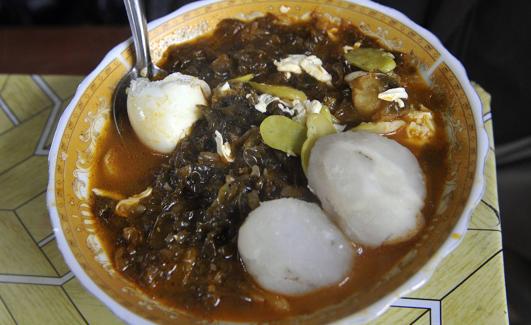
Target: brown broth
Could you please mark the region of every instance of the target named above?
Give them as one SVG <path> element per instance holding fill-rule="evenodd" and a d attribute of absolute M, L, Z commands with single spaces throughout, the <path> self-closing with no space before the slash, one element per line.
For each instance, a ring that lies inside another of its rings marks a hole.
<path fill-rule="evenodd" d="M 95 177 L 91 177 L 91 184 L 92 188 L 102 188 L 128 196 L 138 193 L 145 189 L 150 183 L 153 170 L 159 166 L 167 157 L 152 151 L 141 143 L 131 129 L 127 129 L 123 137 L 119 137 L 114 127 L 108 126 L 105 131 L 102 137 L 104 140 L 98 143 L 97 160 L 99 163 L 94 168 L 92 172 Z"/>
<path fill-rule="evenodd" d="M 270 304 L 256 301 L 246 302 L 231 295 L 222 296 L 220 303 L 215 308 L 205 309 L 198 305 L 185 303 L 175 298 L 183 294 L 178 282 L 170 280 L 159 284 L 154 288 L 139 284 L 142 291 L 166 304 L 207 319 L 218 319 L 238 321 L 268 321 L 311 312 L 329 305 L 336 304 L 354 293 L 366 290 L 373 284 L 380 279 L 410 251 L 422 235 L 421 231 L 414 238 L 403 243 L 375 248 L 357 247 L 361 249 L 347 278 L 340 284 L 301 296 L 293 297 L 284 297 L 290 306 L 288 311 L 279 309 Z M 141 144 L 131 130 L 122 141 L 110 125 L 98 145 L 99 164 L 92 170 L 91 183 L 92 188 L 102 188 L 129 196 L 140 192 L 152 183 L 155 170 L 162 164 L 167 164 L 170 157 L 154 153 Z M 390 137 L 408 147 L 417 158 L 425 175 L 427 193 L 426 202 L 422 212 L 428 226 L 439 202 L 447 173 L 447 139 L 441 113 L 441 104 L 433 99 L 432 92 L 423 82 L 415 69 L 410 69 L 405 61 L 397 69 L 410 95 L 409 104 L 417 105 L 423 104 L 434 111 L 437 131 L 435 139 L 421 148 L 409 145 L 400 132 Z M 162 64 L 166 69 L 183 68 L 177 64 L 196 50 L 209 47 L 215 55 L 232 49 L 225 42 L 236 42 L 233 35 L 223 34 L 229 36 L 214 38 L 209 36 L 203 37 L 196 41 L 172 47 L 167 52 Z M 106 250 L 110 256 L 114 256 L 121 240 L 120 224 L 111 226 L 99 220 L 98 224 L 100 236 L 104 241 Z M 347 43 L 362 38 L 369 44 L 375 44 L 351 26 L 346 26 L 339 35 L 340 40 L 345 39 Z M 254 283 L 237 259 L 231 274 L 236 281 Z M 243 71 L 230 71 L 226 74 L 203 75 L 204 79 L 213 87 L 220 82 L 236 75 Z M 340 43 L 331 43 L 326 46 L 317 47 L 316 52 L 327 58 L 322 61 L 331 60 L 329 53 L 336 52 L 341 48 Z M 196 69 L 201 74 L 200 68 L 189 64 L 183 73 Z M 278 76 L 274 75 L 270 77 L 263 76 L 261 81 L 278 80 Z M 310 98 L 322 98 L 322 96 L 307 89 Z M 105 159 L 108 152 L 115 152 L 114 159 Z M 295 29 L 308 26 L 303 24 L 291 27 Z M 136 278 L 127 273 L 125 275 L 135 282 Z M 280 26 L 279 30 L 287 30 L 289 26 Z M 231 287 L 226 290 L 239 290 Z M 114 174 L 108 170 L 117 170 Z"/>

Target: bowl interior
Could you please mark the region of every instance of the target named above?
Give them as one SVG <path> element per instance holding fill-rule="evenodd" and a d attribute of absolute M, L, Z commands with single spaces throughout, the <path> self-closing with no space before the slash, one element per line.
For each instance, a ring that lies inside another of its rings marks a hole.
<path fill-rule="evenodd" d="M 413 283 L 407 282 L 433 258 L 449 237 L 458 240 L 462 234 L 454 229 L 462 217 L 474 182 L 478 157 L 476 127 L 471 103 L 458 77 L 447 63 L 445 55 L 419 33 L 397 19 L 364 5 L 332 0 L 290 1 L 252 1 L 245 0 L 211 3 L 200 7 L 183 9 L 184 13 L 170 16 L 154 23 L 155 27 L 150 32 L 155 60 L 159 59 L 168 45 L 188 40 L 213 29 L 220 20 L 226 18 L 251 18 L 266 12 L 280 14 L 281 6 L 288 7 L 290 16 L 301 16 L 314 10 L 327 15 L 352 21 L 366 33 L 378 37 L 387 47 L 414 54 L 423 73 L 436 89 L 448 98 L 448 105 L 445 117 L 450 144 L 449 152 L 450 170 L 441 202 L 436 215 L 427 227 L 421 240 L 412 251 L 369 291 L 354 294 L 340 304 L 317 311 L 312 314 L 278 322 L 282 323 L 296 320 L 309 324 L 342 319 L 357 311 L 353 306 L 370 306 L 384 297 L 410 290 Z M 77 263 L 80 268 L 107 296 L 133 313 L 140 315 L 146 320 L 157 322 L 197 323 L 202 321 L 153 302 L 130 283 L 114 271 L 96 236 L 93 217 L 87 200 L 90 186 L 89 172 L 93 164 L 98 138 L 109 124 L 111 99 L 115 86 L 132 64 L 133 52 L 129 46 L 123 45 L 113 50 L 93 74 L 86 79 L 61 122 L 54 140 L 56 150 L 51 152 L 53 164 L 51 193 L 58 231 L 63 234 L 68 246 L 60 249 L 69 251 L 66 257 L 70 266 Z M 136 317 L 132 314 L 124 314 L 111 306 L 121 317 Z M 375 314 L 366 310 L 366 317 L 370 319 Z M 422 272 L 431 272 L 424 268 Z"/>

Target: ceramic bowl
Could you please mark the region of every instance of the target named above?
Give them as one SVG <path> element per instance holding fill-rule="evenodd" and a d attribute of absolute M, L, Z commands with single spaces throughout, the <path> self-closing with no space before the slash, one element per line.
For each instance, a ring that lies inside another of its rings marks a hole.
<path fill-rule="evenodd" d="M 366 33 L 376 37 L 389 48 L 414 54 L 424 78 L 450 99 L 444 116 L 450 141 L 449 157 L 450 171 L 441 201 L 433 220 L 426 228 L 418 245 L 411 251 L 385 276 L 374 284 L 369 291 L 348 297 L 342 303 L 277 323 L 314 323 L 337 322 L 348 324 L 363 323 L 379 315 L 398 298 L 424 284 L 444 257 L 456 247 L 463 237 L 472 211 L 480 199 L 483 188 L 483 171 L 488 142 L 481 118 L 481 105 L 462 66 L 441 44 L 434 35 L 417 25 L 397 11 L 371 2 L 330 0 L 290 1 L 235 0 L 226 2 L 200 1 L 186 6 L 149 24 L 153 59 L 157 62 L 168 45 L 185 41 L 212 30 L 221 19 L 230 18 L 249 19 L 270 12 L 277 14 L 288 9 L 287 16 L 299 17 L 315 10 L 333 19 L 338 17 L 351 21 Z M 61 117 L 53 141 L 49 157 L 48 207 L 59 247 L 68 265 L 84 286 L 121 318 L 133 324 L 158 323 L 194 324 L 205 321 L 159 304 L 145 295 L 113 269 L 96 235 L 93 218 L 88 201 L 90 182 L 89 176 L 99 138 L 105 128 L 110 126 L 110 106 L 112 94 L 119 80 L 131 67 L 133 54 L 130 40 L 120 44 L 110 51 L 100 64 L 80 85 L 75 96 Z"/>

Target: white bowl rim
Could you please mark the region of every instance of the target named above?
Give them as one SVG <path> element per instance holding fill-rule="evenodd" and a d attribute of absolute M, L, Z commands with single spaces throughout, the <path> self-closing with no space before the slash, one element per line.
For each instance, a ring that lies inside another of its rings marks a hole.
<path fill-rule="evenodd" d="M 477 156 L 474 180 L 469 196 L 462 213 L 452 232 L 462 235 L 457 238 L 449 237 L 439 249 L 419 271 L 395 290 L 364 309 L 335 322 L 337 324 L 359 324 L 367 322 L 381 315 L 397 299 L 418 288 L 427 282 L 438 264 L 459 245 L 463 238 L 473 211 L 480 201 L 484 191 L 484 170 L 489 144 L 489 140 L 482 120 L 482 106 L 478 96 L 471 85 L 464 67 L 455 57 L 446 50 L 437 37 L 429 31 L 418 25 L 399 11 L 367 0 L 346 0 L 375 10 L 394 18 L 415 31 L 431 44 L 440 54 L 443 61 L 455 75 L 464 91 L 471 106 L 476 128 L 477 144 Z M 54 232 L 58 246 L 66 262 L 70 269 L 88 291 L 99 299 L 114 313 L 121 319 L 131 324 L 153 324 L 153 323 L 121 305 L 107 294 L 88 276 L 74 256 L 67 242 L 61 226 L 55 199 L 55 171 L 59 145 L 68 121 L 75 107 L 90 84 L 104 68 L 131 44 L 131 38 L 119 44 L 109 51 L 100 63 L 79 85 L 73 98 L 59 120 L 53 139 L 48 158 L 49 164 L 49 180 L 47 192 L 47 204 Z M 203 0 L 188 4 L 169 14 L 153 21 L 147 25 L 150 30 L 186 12 L 217 2 L 222 0 Z"/>

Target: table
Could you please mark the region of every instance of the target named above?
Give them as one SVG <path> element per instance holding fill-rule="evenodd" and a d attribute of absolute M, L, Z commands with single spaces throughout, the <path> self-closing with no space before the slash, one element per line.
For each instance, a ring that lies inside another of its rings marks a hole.
<path fill-rule="evenodd" d="M 47 156 L 55 126 L 62 111 L 66 107 L 82 77 L 58 75 L 0 75 L 0 324 L 109 324 L 122 323 L 109 310 L 83 288 L 67 267 L 57 247 L 48 217 L 45 201 L 47 178 Z M 385 313 L 371 324 L 508 324 L 499 213 L 497 197 L 494 150 L 492 138 L 492 121 L 490 111 L 490 96 L 475 84 L 484 102 L 483 118 L 491 141 L 485 172 L 486 180 L 486 191 L 473 216 L 463 243 L 440 265 L 431 279 L 425 286 L 400 299 Z"/>
<path fill-rule="evenodd" d="M 0 73 L 73 74 L 88 74 L 94 69 L 108 51 L 116 45 L 130 37 L 130 30 L 128 26 L 113 26 L 86 26 L 52 27 L 35 26 L 31 27 L 0 27 Z"/>

